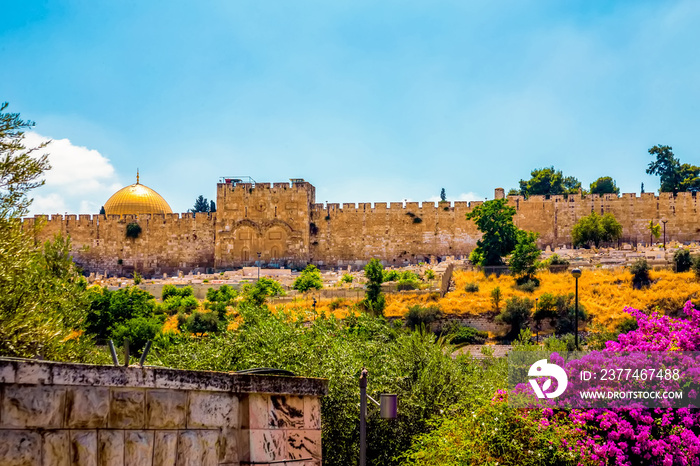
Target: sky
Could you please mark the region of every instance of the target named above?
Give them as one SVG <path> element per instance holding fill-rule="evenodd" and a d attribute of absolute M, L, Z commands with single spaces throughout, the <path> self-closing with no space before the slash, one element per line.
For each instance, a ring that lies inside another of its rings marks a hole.
<path fill-rule="evenodd" d="M 377 1 L 157 0 L 3 0 L 0 28 L 0 101 L 37 124 L 26 136 L 27 145 L 52 140 L 46 151 L 54 168 L 46 174 L 46 185 L 34 191 L 32 213 L 96 213 L 114 191 L 135 181 L 137 167 L 143 183 L 159 192 L 176 212 L 186 212 L 199 194 L 214 200 L 220 176 L 250 176 L 258 182 L 280 182 L 302 177 L 316 186 L 316 202 L 359 202 L 436 201 L 443 187 L 449 200 L 492 199 L 495 187 L 513 188 L 534 169 L 551 166 L 579 179 L 585 187 L 600 176 L 613 176 L 622 192 L 657 191 L 659 179 L 645 174 L 652 145 L 670 145 L 681 162 L 700 164 L 700 55 L 700 1 L 531 0 Z"/>

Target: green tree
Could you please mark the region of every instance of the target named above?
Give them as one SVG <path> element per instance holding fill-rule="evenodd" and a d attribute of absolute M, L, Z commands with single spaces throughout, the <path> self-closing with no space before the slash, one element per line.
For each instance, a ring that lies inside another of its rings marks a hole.
<path fill-rule="evenodd" d="M 620 191 L 615 182 L 611 177 L 607 176 L 605 177 L 601 177 L 596 180 L 590 184 L 590 194 L 605 194 L 609 193 L 619 195 Z"/>
<path fill-rule="evenodd" d="M 605 213 L 602 217 L 595 212 L 592 212 L 590 215 L 582 218 L 575 224 L 572 230 L 572 240 L 574 247 L 584 246 L 588 247 L 592 242 L 597 248 L 601 242 L 608 242 L 618 240 L 622 235 L 622 226 L 611 213 Z"/>
<path fill-rule="evenodd" d="M 550 195 L 573 194 L 577 193 L 582 184 L 573 176 L 564 177 L 562 172 L 556 170 L 553 166 L 532 170 L 530 180 L 520 180 L 519 184 L 520 188 L 519 194 L 528 197 L 534 195 Z"/>
<path fill-rule="evenodd" d="M 33 357 L 40 353 L 48 359 L 64 359 L 73 350 L 75 341 L 69 338 L 73 330 L 82 326 L 87 307 L 86 284 L 70 257 L 70 239 L 58 236 L 43 245 L 35 243 L 35 235 L 42 225 L 27 225 L 23 228 L 19 218 L 26 214 L 31 201 L 28 195 L 31 190 L 43 184 L 42 173 L 50 168 L 46 155 L 38 156 L 34 153 L 46 145 L 28 149 L 23 144 L 24 130 L 34 126 L 33 122 L 21 120 L 19 114 L 3 112 L 9 105 L 5 103 L 0 106 L 0 356 Z"/>
<path fill-rule="evenodd" d="M 101 340 L 111 339 L 118 326 L 131 327 L 125 323 L 135 318 L 153 319 L 156 306 L 155 299 L 151 294 L 136 287 L 127 287 L 112 291 L 105 287 L 94 287 L 88 290 L 89 308 L 85 323 L 85 331 Z"/>
<path fill-rule="evenodd" d="M 684 248 L 677 250 L 674 254 L 675 271 L 678 273 L 685 272 L 691 269 L 692 264 L 692 260 L 689 249 Z"/>
<path fill-rule="evenodd" d="M 263 305 L 269 297 L 280 296 L 285 294 L 284 290 L 278 281 L 264 277 L 258 280 L 253 284 L 248 284 L 244 285 L 242 290 L 245 301 L 258 306 Z"/>
<path fill-rule="evenodd" d="M 518 240 L 509 260 L 509 266 L 511 271 L 522 280 L 532 280 L 537 270 L 537 262 L 542 252 L 537 248 L 536 240 L 539 234 L 522 230 L 519 230 L 517 236 Z"/>
<path fill-rule="evenodd" d="M 656 160 L 650 163 L 646 171 L 647 174 L 656 175 L 660 177 L 660 192 L 675 192 L 696 191 L 700 190 L 700 167 L 685 163 L 681 164 L 680 160 L 674 156 L 671 146 L 666 146 L 658 145 L 649 149 L 649 153 L 656 157 Z"/>
<path fill-rule="evenodd" d="M 655 161 L 651 162 L 646 170 L 647 174 L 660 176 L 660 192 L 677 192 L 681 181 L 680 176 L 680 162 L 673 154 L 671 146 L 657 145 L 648 150 L 649 154 L 656 157 Z"/>
<path fill-rule="evenodd" d="M 34 152 L 45 147 L 47 143 L 28 149 L 23 145 L 24 131 L 34 126 L 35 122 L 22 120 L 19 114 L 4 112 L 9 104 L 4 102 L 0 107 L 0 219 L 18 218 L 26 214 L 31 201 L 27 195 L 29 191 L 44 184 L 42 177 L 43 173 L 51 168 L 48 159 L 48 155 L 35 156 Z"/>
<path fill-rule="evenodd" d="M 479 266 L 503 265 L 503 258 L 510 254 L 516 246 L 518 229 L 513 222 L 513 218 L 516 212 L 515 208 L 508 206 L 506 199 L 495 199 L 476 206 L 473 210 L 466 215 L 467 220 L 473 220 L 478 228 L 483 234 L 481 239 L 477 240 L 477 246 L 473 252 Z"/>
<path fill-rule="evenodd" d="M 441 189 L 440 198 L 442 202 L 443 202 L 447 201 L 445 188 L 443 188 Z"/>
<path fill-rule="evenodd" d="M 660 238 L 661 234 L 661 225 L 657 223 L 658 224 L 654 224 L 653 220 L 650 220 L 648 226 L 648 230 L 650 233 L 650 244 L 654 244 L 654 239 L 658 240 Z"/>
<path fill-rule="evenodd" d="M 381 315 L 383 312 L 385 304 L 385 299 L 381 289 L 381 285 L 384 280 L 384 269 L 379 259 L 373 258 L 367 264 L 364 269 L 367 280 L 365 296 L 363 303 L 366 309 L 375 315 Z"/>
<path fill-rule="evenodd" d="M 203 212 L 205 213 L 210 211 L 211 206 L 208 200 L 201 195 L 196 198 L 193 208 L 189 211 L 194 213 Z"/>
<path fill-rule="evenodd" d="M 104 210 L 104 206 L 103 205 L 100 209 L 99 214 L 101 215 L 105 215 L 106 213 L 105 208 Z"/>
<path fill-rule="evenodd" d="M 216 205 L 213 199 L 212 201 L 211 199 L 210 203 L 209 212 L 216 212 Z"/>
<path fill-rule="evenodd" d="M 300 292 L 305 292 L 312 289 L 320 290 L 324 287 L 319 269 L 314 265 L 307 265 L 299 277 L 297 277 L 293 283 L 292 288 Z"/>

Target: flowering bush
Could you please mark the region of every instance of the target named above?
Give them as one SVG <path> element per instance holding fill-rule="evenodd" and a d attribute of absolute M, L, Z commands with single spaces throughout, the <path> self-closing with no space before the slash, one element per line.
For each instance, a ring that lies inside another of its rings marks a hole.
<path fill-rule="evenodd" d="M 681 408 L 645 408 L 637 404 L 620 404 L 612 409 L 573 409 L 567 419 L 588 433 L 587 438 L 578 440 L 578 446 L 591 459 L 602 465 L 658 465 L 662 466 L 683 465 L 700 466 L 700 413 L 697 409 Z M 664 352 L 670 356 L 687 351 L 700 351 L 700 313 L 689 300 L 683 308 L 689 319 L 675 319 L 656 313 L 648 315 L 635 309 L 626 309 L 638 322 L 639 328 L 619 336 L 618 341 L 609 341 L 602 353 L 639 352 Z M 684 366 L 690 368 L 685 370 L 679 382 L 666 384 L 672 389 L 690 381 L 696 383 L 700 378 L 700 372 L 693 360 L 688 360 Z M 558 422 L 554 410 L 545 409 L 544 414 L 554 422 Z M 690 397 L 696 397 L 695 392 L 691 390 Z M 587 356 L 595 358 L 595 354 Z"/>

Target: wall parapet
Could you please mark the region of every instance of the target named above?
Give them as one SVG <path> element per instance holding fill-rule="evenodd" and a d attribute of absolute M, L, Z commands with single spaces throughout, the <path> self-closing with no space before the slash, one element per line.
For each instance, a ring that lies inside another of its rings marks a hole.
<path fill-rule="evenodd" d="M 321 437 L 320 397 L 327 393 L 327 381 L 320 379 L 176 370 L 156 367 L 116 367 L 0 359 L 0 464 L 20 466 L 66 465 L 93 466 L 179 466 L 183 465 L 222 466 L 294 462 L 306 466 L 320 466 L 322 460 Z"/>

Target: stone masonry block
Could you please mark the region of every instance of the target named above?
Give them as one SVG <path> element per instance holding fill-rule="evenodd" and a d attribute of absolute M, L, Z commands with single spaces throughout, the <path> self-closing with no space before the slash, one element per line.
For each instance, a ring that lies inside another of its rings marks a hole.
<path fill-rule="evenodd" d="M 40 466 L 41 450 L 41 438 L 40 434 L 36 432 L 13 430 L 0 430 L 0 464 L 4 466 Z"/>
<path fill-rule="evenodd" d="M 320 399 L 319 397 L 305 396 L 304 399 L 304 427 L 307 429 L 321 429 L 321 412 Z"/>
<path fill-rule="evenodd" d="M 100 430 L 98 436 L 98 452 L 99 466 L 122 466 L 124 463 L 124 430 Z"/>
<path fill-rule="evenodd" d="M 229 427 L 236 428 L 239 426 L 238 405 L 238 398 L 232 394 L 216 392 L 189 392 L 189 403 L 187 427 L 192 428 L 221 427 Z"/>
<path fill-rule="evenodd" d="M 124 461 L 126 465 L 133 466 L 151 466 L 152 462 L 154 445 L 154 431 L 125 431 L 125 446 Z"/>
<path fill-rule="evenodd" d="M 71 466 L 97 466 L 97 431 L 70 431 L 71 457 Z"/>
<path fill-rule="evenodd" d="M 0 383 L 11 384 L 15 383 L 15 368 L 14 364 L 10 361 L 0 361 Z"/>
<path fill-rule="evenodd" d="M 34 386 L 6 385 L 4 389 L 0 418 L 1 425 L 8 427 L 39 427 L 47 429 L 56 429 L 62 427 L 64 405 L 65 401 L 65 389 L 40 385 Z"/>
<path fill-rule="evenodd" d="M 219 435 L 219 463 L 229 465 L 227 464 L 237 463 L 239 459 L 239 447 L 238 442 L 239 430 L 231 428 L 221 428 Z"/>
<path fill-rule="evenodd" d="M 320 460 L 322 455 L 321 430 L 294 430 L 292 431 L 287 431 L 287 455 L 289 459 L 301 459 L 312 458 L 315 460 Z"/>
<path fill-rule="evenodd" d="M 286 458 L 286 439 L 284 430 L 261 430 L 256 429 L 250 430 L 242 431 L 242 442 L 248 441 L 247 448 L 244 448 L 244 455 L 241 459 L 241 461 L 257 462 L 276 461 L 282 460 Z"/>
<path fill-rule="evenodd" d="M 241 428 L 250 429 L 265 429 L 270 427 L 270 395 L 250 394 L 242 398 L 240 405 L 241 415 Z"/>
<path fill-rule="evenodd" d="M 173 428 L 185 428 L 186 422 L 187 392 L 175 390 L 150 390 L 146 392 L 147 420 L 147 425 L 150 429 Z"/>
<path fill-rule="evenodd" d="M 22 364 L 18 364 L 15 377 L 15 383 L 20 384 L 44 384 L 51 383 L 51 374 L 49 366 L 40 363 L 30 362 L 23 362 Z"/>
<path fill-rule="evenodd" d="M 269 398 L 271 402 L 270 413 L 272 427 L 292 429 L 303 429 L 305 420 L 304 417 L 304 400 L 302 396 L 282 395 L 273 395 Z"/>
<path fill-rule="evenodd" d="M 218 431 L 214 430 L 188 430 L 179 432 L 177 459 L 176 466 L 216 466 L 218 463 L 217 451 Z"/>
<path fill-rule="evenodd" d="M 120 389 L 112 388 L 111 393 L 109 420 L 109 428 L 139 429 L 144 427 L 145 422 L 145 391 L 141 389 Z"/>
<path fill-rule="evenodd" d="M 70 452 L 69 431 L 65 430 L 47 431 L 42 434 L 42 466 L 70 466 Z"/>
<path fill-rule="evenodd" d="M 107 421 L 109 413 L 110 401 L 110 392 L 108 388 L 100 387 L 68 387 L 66 393 L 66 427 L 87 429 L 92 428 L 103 428 L 107 426 Z"/>
<path fill-rule="evenodd" d="M 177 455 L 177 440 L 178 436 L 177 431 L 156 431 L 155 434 L 154 447 L 153 466 L 175 466 Z"/>

